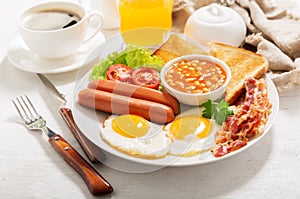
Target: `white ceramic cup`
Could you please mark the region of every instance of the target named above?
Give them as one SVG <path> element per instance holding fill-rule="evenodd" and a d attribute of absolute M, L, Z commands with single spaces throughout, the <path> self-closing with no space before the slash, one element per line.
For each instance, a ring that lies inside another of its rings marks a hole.
<path fill-rule="evenodd" d="M 117 6 L 117 4 L 115 0 L 79 0 L 79 1 L 83 7 L 84 7 L 89 11 L 93 11 L 100 12 L 103 14 L 104 20 L 103 24 L 102 29 L 107 30 L 111 30 L 118 29 L 119 27 L 119 16 Z"/>
<path fill-rule="evenodd" d="M 66 57 L 72 55 L 78 51 L 79 47 L 83 45 L 93 38 L 100 31 L 103 21 L 103 17 L 101 13 L 87 13 L 85 9 L 80 5 L 76 3 L 61 1 L 50 1 L 33 5 L 28 8 L 24 9 L 20 14 L 18 18 L 18 26 L 20 34 L 25 43 L 31 51 L 43 58 L 54 59 L 58 59 Z M 58 11 L 69 12 L 78 16 L 80 19 L 77 23 L 66 28 L 62 28 L 54 30 L 38 30 L 29 28 L 25 25 L 26 21 L 26 17 L 28 17 L 33 13 L 45 11 L 54 11 Z M 90 20 L 95 17 L 99 18 L 97 27 L 92 30 L 87 36 L 86 32 L 90 24 Z"/>

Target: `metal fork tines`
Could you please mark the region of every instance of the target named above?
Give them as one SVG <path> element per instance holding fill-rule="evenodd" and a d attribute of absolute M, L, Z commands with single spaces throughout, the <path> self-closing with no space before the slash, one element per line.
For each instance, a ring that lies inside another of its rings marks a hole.
<path fill-rule="evenodd" d="M 20 96 L 15 99 L 17 100 L 12 100 L 14 105 L 16 108 L 20 116 L 23 120 L 25 123 L 27 128 L 31 130 L 42 130 L 46 135 L 50 137 L 55 135 L 50 129 L 50 132 L 46 125 L 46 120 L 43 119 L 37 112 L 35 108 L 29 99 L 27 95 L 23 95 L 25 96 Z"/>
<path fill-rule="evenodd" d="M 64 159 L 68 164 L 78 172 L 83 179 L 87 185 L 90 191 L 94 195 L 102 195 L 107 194 L 112 192 L 113 190 L 112 186 L 83 158 L 62 136 L 49 129 L 46 125 L 46 121 L 40 116 L 31 102 L 28 97 L 26 95 L 17 97 L 15 100 L 12 100 L 20 116 L 24 122 L 26 127 L 31 130 L 40 130 L 45 133 L 48 137 L 48 141 L 52 146 Z"/>

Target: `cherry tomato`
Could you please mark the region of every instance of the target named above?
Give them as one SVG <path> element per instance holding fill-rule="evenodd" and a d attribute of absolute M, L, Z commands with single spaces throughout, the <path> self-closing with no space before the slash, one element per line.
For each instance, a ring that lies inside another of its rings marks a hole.
<path fill-rule="evenodd" d="M 160 75 L 158 71 L 154 69 L 150 68 L 137 68 L 139 69 L 135 69 L 132 74 L 132 77 L 134 84 L 150 88 L 155 89 L 156 89 L 159 87 L 160 83 Z"/>
<path fill-rule="evenodd" d="M 114 64 L 109 67 L 106 72 L 106 78 L 109 80 L 120 81 L 122 82 L 133 83 L 132 77 L 132 73 L 133 69 L 126 65 L 122 64 Z"/>

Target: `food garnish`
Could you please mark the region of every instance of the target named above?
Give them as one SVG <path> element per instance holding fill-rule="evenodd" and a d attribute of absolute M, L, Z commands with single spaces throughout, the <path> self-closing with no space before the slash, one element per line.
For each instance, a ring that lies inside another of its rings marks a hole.
<path fill-rule="evenodd" d="M 229 108 L 229 104 L 222 99 L 220 102 L 216 102 L 211 100 L 209 100 L 201 105 L 204 109 L 202 113 L 202 116 L 209 119 L 214 118 L 217 124 L 222 125 L 224 121 L 225 122 L 228 117 L 228 116 L 233 115 L 233 111 Z"/>
<path fill-rule="evenodd" d="M 161 82 L 160 77 L 160 75 L 158 71 L 154 69 L 150 68 L 138 68 L 133 71 L 132 74 L 133 83 L 137 85 L 154 89 L 158 89 L 158 86 L 159 88 Z"/>
<path fill-rule="evenodd" d="M 122 82 L 133 84 L 154 89 L 158 89 L 160 85 L 160 76 L 159 72 L 155 69 L 151 68 L 141 68 L 133 69 L 126 65 L 122 64 L 114 64 L 109 67 L 106 72 L 106 79 L 109 80 L 117 81 Z"/>
<path fill-rule="evenodd" d="M 132 78 L 132 73 L 133 69 L 126 65 L 122 64 L 115 64 L 110 66 L 109 66 L 106 72 L 106 79 L 108 80 L 119 81 L 129 83 L 133 83 Z"/>
<path fill-rule="evenodd" d="M 91 81 L 92 80 L 101 79 L 106 79 L 106 72 L 108 68 L 112 65 L 117 64 L 123 64 L 128 66 L 133 69 L 142 67 L 153 68 L 159 71 L 160 71 L 164 63 L 161 57 L 156 56 L 152 55 L 153 51 L 146 48 L 145 48 L 133 45 L 128 45 L 125 50 L 121 52 L 117 52 L 117 51 L 110 54 L 104 59 L 102 59 L 98 65 L 94 66 L 94 67 L 89 77 Z"/>

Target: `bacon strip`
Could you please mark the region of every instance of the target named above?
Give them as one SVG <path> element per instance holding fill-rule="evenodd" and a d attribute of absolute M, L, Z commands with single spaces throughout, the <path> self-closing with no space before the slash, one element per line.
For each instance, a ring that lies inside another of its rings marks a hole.
<path fill-rule="evenodd" d="M 249 139 L 254 137 L 263 133 L 265 125 L 271 112 L 272 105 L 269 101 L 268 96 L 267 86 L 264 78 L 257 80 L 253 78 L 249 78 L 245 81 L 244 86 L 246 90 L 246 94 L 244 100 L 240 103 L 236 107 L 234 115 L 228 117 L 226 121 L 222 126 L 222 127 L 216 134 L 215 140 L 216 144 L 212 149 L 212 153 L 217 157 L 221 157 L 246 145 L 247 145 Z"/>

